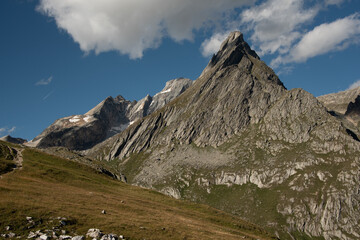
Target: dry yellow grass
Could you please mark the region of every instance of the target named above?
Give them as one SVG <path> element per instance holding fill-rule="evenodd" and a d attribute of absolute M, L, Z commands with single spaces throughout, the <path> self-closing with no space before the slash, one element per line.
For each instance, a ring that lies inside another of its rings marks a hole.
<path fill-rule="evenodd" d="M 26 216 L 31 216 L 38 221 L 43 218 L 43 223 L 39 224 L 34 230 L 46 228 L 46 219 L 59 216 L 68 218 L 73 224 L 66 226 L 67 230 L 84 235 L 89 228 L 98 228 L 104 231 L 123 235 L 128 239 L 272 239 L 270 235 L 260 228 L 233 216 L 206 206 L 184 201 L 176 200 L 153 191 L 132 186 L 113 180 L 96 172 L 87 166 L 42 153 L 36 150 L 26 149 L 23 153 L 24 158 L 23 169 L 14 171 L 3 176 L 0 180 L 0 234 L 6 226 L 11 225 L 15 233 L 26 236 L 30 230 L 26 228 Z M 101 214 L 102 209 L 106 210 L 107 214 Z"/>

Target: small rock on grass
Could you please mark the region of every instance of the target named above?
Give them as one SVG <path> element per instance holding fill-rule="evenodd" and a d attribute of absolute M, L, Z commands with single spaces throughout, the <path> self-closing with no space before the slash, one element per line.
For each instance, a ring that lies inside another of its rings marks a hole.
<path fill-rule="evenodd" d="M 109 233 L 111 234 L 106 234 L 102 236 L 101 240 L 118 240 L 119 239 L 117 235 L 115 234 Z"/>
<path fill-rule="evenodd" d="M 82 236 L 76 236 L 72 237 L 72 239 L 70 240 L 84 240 L 85 238 L 85 237 L 81 235 Z"/>
<path fill-rule="evenodd" d="M 71 240 L 72 238 L 72 236 L 66 235 L 60 235 L 59 239 L 62 240 Z"/>
<path fill-rule="evenodd" d="M 103 236 L 104 235 L 101 231 L 100 229 L 96 229 L 92 228 L 93 229 L 89 229 L 86 235 L 87 237 L 94 238 L 99 238 Z"/>

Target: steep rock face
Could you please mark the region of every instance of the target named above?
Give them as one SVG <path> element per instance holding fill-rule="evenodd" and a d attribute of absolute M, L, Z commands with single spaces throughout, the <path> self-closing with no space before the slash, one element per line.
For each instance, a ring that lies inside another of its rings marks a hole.
<path fill-rule="evenodd" d="M 360 87 L 359 87 L 352 89 L 335 93 L 319 96 L 318 99 L 329 111 L 333 111 L 340 114 L 345 114 L 345 113 L 350 102 L 354 102 L 356 98 L 360 95 Z"/>
<path fill-rule="evenodd" d="M 346 116 L 354 116 L 358 117 L 360 114 L 360 95 L 358 95 L 354 101 L 349 103 L 349 104 L 345 113 Z"/>
<path fill-rule="evenodd" d="M 330 94 L 318 97 L 318 100 L 324 104 L 329 112 L 340 119 L 343 123 L 345 125 L 353 132 L 359 135 L 360 129 L 360 87 L 348 90 L 337 93 Z"/>
<path fill-rule="evenodd" d="M 162 91 L 158 93 L 153 97 L 145 116 L 150 114 L 158 109 L 159 109 L 174 99 L 182 93 L 188 88 L 192 85 L 193 81 L 189 79 L 183 78 L 179 78 L 177 79 L 171 80 L 167 82 L 165 87 Z"/>
<path fill-rule="evenodd" d="M 43 148 L 58 146 L 66 147 L 73 150 L 86 150 L 114 135 L 123 131 L 131 124 L 154 111 L 162 107 L 168 102 L 175 98 L 191 85 L 192 81 L 188 79 L 181 78 L 172 80 L 166 83 L 164 90 L 153 97 L 147 96 L 138 102 L 131 102 L 125 99 L 120 95 L 115 98 L 109 97 L 107 98 L 85 114 L 72 116 L 59 119 L 47 128 L 38 136 L 26 144 L 29 146 Z"/>
<path fill-rule="evenodd" d="M 142 99 L 134 105 L 135 106 L 131 108 L 128 115 L 130 121 L 136 121 L 136 120 L 146 116 L 148 112 L 149 107 L 152 101 L 152 97 L 149 95 L 146 96 L 146 97 Z"/>
<path fill-rule="evenodd" d="M 110 161 L 112 166 L 117 165 L 120 172 L 126 175 L 129 183 L 155 189 L 176 198 L 182 198 L 205 203 L 240 216 L 246 216 L 248 220 L 267 227 L 275 232 L 282 239 L 289 239 L 311 237 L 323 237 L 327 239 L 358 239 L 360 235 L 358 223 L 360 219 L 360 160 L 358 156 L 360 145 L 355 133 L 351 134 L 342 121 L 330 114 L 324 106 L 312 95 L 301 89 L 286 90 L 272 70 L 266 66 L 244 41 L 241 33 L 235 32 L 230 35 L 198 79 L 180 96 L 159 110 L 135 123 L 123 132 L 94 147 L 88 154 L 100 160 Z"/>

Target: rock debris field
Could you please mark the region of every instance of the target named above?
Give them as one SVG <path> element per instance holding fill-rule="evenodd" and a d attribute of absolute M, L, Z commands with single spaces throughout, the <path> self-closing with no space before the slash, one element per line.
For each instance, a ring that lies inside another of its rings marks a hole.
<path fill-rule="evenodd" d="M 119 235 L 112 233 L 103 233 L 100 229 L 94 228 L 89 229 L 86 234 L 82 235 L 78 234 L 75 232 L 69 232 L 63 228 L 67 226 L 75 224 L 66 218 L 62 217 L 51 218 L 45 221 L 42 219 L 36 220 L 28 216 L 26 219 L 27 224 L 23 227 L 30 230 L 30 232 L 24 231 L 27 235 L 22 235 L 13 233 L 20 229 L 14 229 L 11 225 L 7 226 L 2 230 L 0 232 L 0 239 L 24 239 L 47 240 L 53 239 L 66 240 L 83 240 L 87 239 L 98 240 L 115 240 L 126 239 L 123 235 Z M 45 225 L 49 227 L 40 227 Z"/>

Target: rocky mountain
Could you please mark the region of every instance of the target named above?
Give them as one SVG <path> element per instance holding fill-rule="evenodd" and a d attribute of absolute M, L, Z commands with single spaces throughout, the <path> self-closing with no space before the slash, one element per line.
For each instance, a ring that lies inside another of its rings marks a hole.
<path fill-rule="evenodd" d="M 332 111 L 339 114 L 345 114 L 347 109 L 350 102 L 354 102 L 356 98 L 360 95 L 360 87 L 359 87 L 352 89 L 335 93 L 324 95 L 317 98 L 329 111 Z"/>
<path fill-rule="evenodd" d="M 343 121 L 329 112 L 322 103 L 309 93 L 301 89 L 287 90 L 273 71 L 263 62 L 244 40 L 241 32 L 232 32 L 224 42 L 219 51 L 211 60 L 199 78 L 182 94 L 153 113 L 135 122 L 125 130 L 88 150 L 87 155 L 112 166 L 117 166 L 119 172 L 125 175 L 129 183 L 158 190 L 174 197 L 205 203 L 236 215 L 244 216 L 250 221 L 265 227 L 283 239 L 318 237 L 326 239 L 360 239 L 360 228 L 358 224 L 360 220 L 360 181 L 359 132 L 355 129 L 349 129 Z"/>
<path fill-rule="evenodd" d="M 189 87 L 192 83 L 191 79 L 179 78 L 167 82 L 165 88 L 153 97 L 147 96 L 138 102 L 135 101 L 131 102 L 125 99 L 120 95 L 115 98 L 111 97 L 107 98 L 85 114 L 72 116 L 63 118 L 57 120 L 40 134 L 27 144 L 29 146 L 43 148 L 58 146 L 66 147 L 73 150 L 83 150 L 88 149 L 110 137 L 122 131 L 139 119 L 157 110 L 176 97 Z"/>
<path fill-rule="evenodd" d="M 359 116 L 360 114 L 360 95 L 358 95 L 354 101 L 349 103 L 349 104 L 345 113 L 345 116 Z"/>
<path fill-rule="evenodd" d="M 360 129 L 360 87 L 348 90 L 337 93 L 330 94 L 318 97 L 318 100 L 326 107 L 328 111 L 342 121 L 344 125 L 345 125 L 352 130 L 359 131 Z"/>
<path fill-rule="evenodd" d="M 3 137 L 1 137 L 0 140 L 3 141 L 12 143 L 17 144 L 23 144 L 27 142 L 27 140 L 20 138 L 15 138 L 9 135 Z"/>

